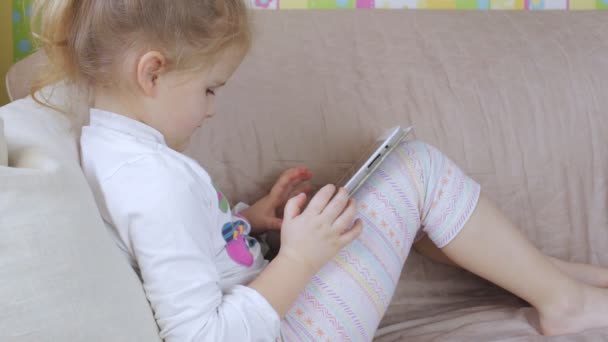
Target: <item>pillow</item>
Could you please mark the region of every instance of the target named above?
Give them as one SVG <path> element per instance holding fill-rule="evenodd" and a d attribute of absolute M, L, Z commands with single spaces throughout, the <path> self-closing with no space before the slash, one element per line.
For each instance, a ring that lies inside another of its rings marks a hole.
<path fill-rule="evenodd" d="M 37 147 L 42 149 L 65 162 L 75 165 L 79 165 L 78 141 L 81 126 L 88 114 L 88 108 L 84 94 L 74 87 L 61 83 L 54 86 L 46 87 L 36 94 L 37 99 L 46 102 L 48 106 L 41 105 L 30 96 L 13 102 L 0 109 L 0 118 L 4 118 L 5 134 L 8 145 L 8 154 L 11 155 L 11 150 L 17 150 L 23 147 Z M 64 112 L 57 111 L 51 108 L 58 108 Z"/>
<path fill-rule="evenodd" d="M 77 127 L 62 114 L 36 103 L 30 96 L 0 108 L 0 117 L 3 121 L 8 153 L 8 167 L 0 165 L 0 277 L 3 281 L 0 285 L 0 341 L 160 341 L 156 324 L 139 279 L 105 229 L 91 192 L 80 168 L 77 144 Z M 60 84 L 52 96 L 60 102 L 70 93 Z"/>

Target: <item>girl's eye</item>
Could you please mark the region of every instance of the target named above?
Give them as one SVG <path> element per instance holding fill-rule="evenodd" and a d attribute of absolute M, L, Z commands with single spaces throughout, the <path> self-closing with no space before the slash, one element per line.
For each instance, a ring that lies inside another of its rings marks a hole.
<path fill-rule="evenodd" d="M 211 90 L 212 89 L 207 89 L 206 92 L 207 95 L 215 95 L 215 91 Z"/>

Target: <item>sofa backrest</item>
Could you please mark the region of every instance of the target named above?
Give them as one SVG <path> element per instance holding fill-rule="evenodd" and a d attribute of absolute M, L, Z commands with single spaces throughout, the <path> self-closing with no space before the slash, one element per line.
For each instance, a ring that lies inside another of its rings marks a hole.
<path fill-rule="evenodd" d="M 379 11 L 302 11 L 256 12 L 256 39 L 252 51 L 218 97 L 218 115 L 199 131 L 189 152 L 202 163 L 231 199 L 250 201 L 267 191 L 281 170 L 297 165 L 311 167 L 317 185 L 333 181 L 358 157 L 360 152 L 380 131 L 395 125 L 414 126 L 416 137 L 437 146 L 482 184 L 483 189 L 546 253 L 581 261 L 607 262 L 608 228 L 608 115 L 608 36 L 604 30 L 608 12 L 485 12 Z"/>
<path fill-rule="evenodd" d="M 313 170 L 318 184 L 335 180 L 377 133 L 395 124 L 414 125 L 416 136 L 439 147 L 483 184 L 484 189 L 524 229 L 542 228 L 550 232 L 555 224 L 575 230 L 607 222 L 606 181 L 608 134 L 608 124 L 604 114 L 608 102 L 608 38 L 603 29 L 608 13 L 599 11 L 575 12 L 389 11 L 371 10 L 367 11 L 256 11 L 253 17 L 256 26 L 254 47 L 218 99 L 219 115 L 200 131 L 188 152 L 205 166 L 230 198 L 250 201 L 264 192 L 282 169 L 295 165 L 307 165 Z M 15 99 L 26 95 L 35 69 L 45 57 L 38 54 L 15 66 L 9 74 L 9 88 Z M 569 252 L 567 246 L 581 244 L 588 237 L 582 234 L 574 237 L 558 235 L 553 242 L 561 255 Z M 590 258 L 588 251 L 572 251 L 578 259 Z M 608 243 L 608 237 L 601 237 L 596 243 Z"/>

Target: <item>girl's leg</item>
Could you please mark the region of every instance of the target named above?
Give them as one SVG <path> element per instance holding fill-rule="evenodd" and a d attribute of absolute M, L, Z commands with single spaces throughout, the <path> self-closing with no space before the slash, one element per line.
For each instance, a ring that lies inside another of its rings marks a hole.
<path fill-rule="evenodd" d="M 458 235 L 443 248 L 443 252 L 458 265 L 502 287 L 530 303 L 538 310 L 542 333 L 548 335 L 555 335 L 576 332 L 587 329 L 608 326 L 608 290 L 594 287 L 582 283 L 564 274 L 545 256 L 528 241 L 524 236 L 498 209 L 482 196 L 473 214 Z"/>
<path fill-rule="evenodd" d="M 604 288 L 608 288 L 608 269 L 603 267 L 586 264 L 564 261 L 553 257 L 547 256 L 550 261 L 562 272 L 571 277 L 579 281 L 592 286 Z M 414 249 L 421 254 L 437 262 L 453 266 L 458 266 L 442 252 L 442 250 L 436 247 L 428 237 L 425 237 L 413 245 Z"/>
<path fill-rule="evenodd" d="M 608 269 L 603 267 L 596 266 L 588 264 L 577 263 L 564 261 L 553 257 L 548 257 L 550 261 L 564 273 L 573 278 L 592 286 L 604 288 L 608 288 Z"/>
<path fill-rule="evenodd" d="M 312 279 L 282 322 L 281 332 L 285 341 L 371 341 L 394 293 L 406 258 L 422 224 L 426 224 L 425 231 L 444 244 L 457 234 L 474 210 L 479 194 L 479 186 L 467 177 L 446 158 L 427 145 L 419 142 L 401 144 L 355 195 L 359 208 L 359 215 L 365 227 L 359 238 L 345 248 Z M 442 215 L 430 215 L 436 212 Z"/>

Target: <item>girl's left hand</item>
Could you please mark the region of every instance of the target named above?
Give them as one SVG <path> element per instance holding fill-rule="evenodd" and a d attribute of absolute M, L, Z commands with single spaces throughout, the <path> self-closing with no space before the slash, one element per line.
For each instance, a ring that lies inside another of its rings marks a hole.
<path fill-rule="evenodd" d="M 283 172 L 268 194 L 246 209 L 239 213 L 247 219 L 251 225 L 252 233 L 262 233 L 268 230 L 281 230 L 283 210 L 287 201 L 291 198 L 303 192 L 307 194 L 312 190 L 312 186 L 306 181 L 311 180 L 312 174 L 306 167 L 290 168 Z"/>

